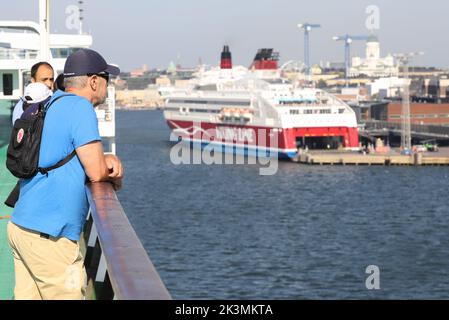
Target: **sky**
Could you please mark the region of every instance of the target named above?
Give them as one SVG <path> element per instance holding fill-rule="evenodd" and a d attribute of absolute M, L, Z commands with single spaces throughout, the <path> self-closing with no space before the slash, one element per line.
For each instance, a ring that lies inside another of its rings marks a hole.
<path fill-rule="evenodd" d="M 223 45 L 228 44 L 232 52 L 234 64 L 249 66 L 258 48 L 273 48 L 280 53 L 281 62 L 304 59 L 304 36 L 296 24 L 305 22 L 321 24 L 321 28 L 312 31 L 310 40 L 312 64 L 322 61 L 342 62 L 344 58 L 344 43 L 334 41 L 331 37 L 345 34 L 368 35 L 367 22 L 378 16 L 372 11 L 366 14 L 367 6 L 377 6 L 379 19 L 375 19 L 374 32 L 380 39 L 382 56 L 391 53 L 423 51 L 425 55 L 416 57 L 412 65 L 449 68 L 449 44 L 446 40 L 449 32 L 449 2 L 444 0 L 297 0 L 90 0 L 83 0 L 84 17 L 83 30 L 93 35 L 92 49 L 99 51 L 109 63 L 116 63 L 125 71 L 130 71 L 145 64 L 151 68 L 166 68 L 171 61 L 178 62 L 184 67 L 196 66 L 199 60 L 210 65 L 217 65 Z M 1 0 L 0 20 L 38 20 L 38 0 Z M 51 33 L 76 33 L 65 26 L 70 17 L 65 10 L 71 5 L 78 5 L 78 0 L 51 0 Z M 352 55 L 364 55 L 365 42 L 359 41 L 352 44 Z"/>

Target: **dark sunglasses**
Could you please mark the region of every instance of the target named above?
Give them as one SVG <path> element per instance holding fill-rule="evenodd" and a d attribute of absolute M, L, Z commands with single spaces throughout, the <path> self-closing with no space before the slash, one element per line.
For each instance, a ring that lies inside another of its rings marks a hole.
<path fill-rule="evenodd" d="M 86 75 L 89 77 L 96 75 L 97 76 L 105 79 L 108 84 L 109 80 L 109 74 L 107 73 L 90 73 Z"/>

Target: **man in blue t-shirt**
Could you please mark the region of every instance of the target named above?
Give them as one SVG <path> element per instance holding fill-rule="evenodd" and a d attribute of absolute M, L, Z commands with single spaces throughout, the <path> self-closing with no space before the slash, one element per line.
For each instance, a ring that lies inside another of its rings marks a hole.
<path fill-rule="evenodd" d="M 46 175 L 39 173 L 31 179 L 20 180 L 20 197 L 14 209 L 11 221 L 8 225 L 8 238 L 13 252 L 16 278 L 15 299 L 81 299 L 85 298 L 86 276 L 79 244 L 80 237 L 88 210 L 88 203 L 85 191 L 86 178 L 92 182 L 109 181 L 119 187 L 124 173 L 120 160 L 114 155 L 104 155 L 94 107 L 104 102 L 106 98 L 109 74 L 118 75 L 120 71 L 117 67 L 108 65 L 101 55 L 90 49 L 80 49 L 67 58 L 64 69 L 64 83 L 66 91 L 55 91 L 51 100 L 64 96 L 54 103 L 47 113 L 40 146 L 39 167 L 50 167 L 75 150 L 77 155 L 64 165 L 51 171 Z"/>

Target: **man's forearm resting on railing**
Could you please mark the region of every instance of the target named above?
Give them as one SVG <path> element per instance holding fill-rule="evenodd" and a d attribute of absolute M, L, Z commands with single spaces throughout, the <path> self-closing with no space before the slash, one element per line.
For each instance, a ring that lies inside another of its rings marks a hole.
<path fill-rule="evenodd" d="M 124 173 L 124 169 L 121 162 L 117 156 L 109 154 L 105 155 L 100 141 L 93 141 L 76 149 L 77 154 L 84 168 L 86 174 L 90 181 L 91 182 L 100 182 L 102 181 L 111 182 L 116 190 L 120 188 Z"/>

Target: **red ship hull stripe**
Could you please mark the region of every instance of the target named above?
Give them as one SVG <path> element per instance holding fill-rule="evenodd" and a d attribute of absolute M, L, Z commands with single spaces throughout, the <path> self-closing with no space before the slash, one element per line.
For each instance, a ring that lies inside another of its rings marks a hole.
<path fill-rule="evenodd" d="M 212 140 L 225 142 L 230 140 L 236 144 L 251 144 L 261 146 L 270 146 L 270 135 L 277 134 L 277 148 L 290 150 L 291 149 L 297 149 L 296 140 L 302 137 L 341 137 L 344 148 L 357 148 L 359 144 L 358 128 L 354 127 L 338 127 L 278 128 L 255 126 L 244 126 L 201 122 L 201 128 L 193 128 L 194 123 L 191 121 L 171 120 L 167 120 L 167 124 L 171 129 L 181 131 L 184 138 L 188 137 L 192 139 L 199 138 L 205 140 Z M 211 131 L 213 138 L 203 136 L 204 131 Z"/>

